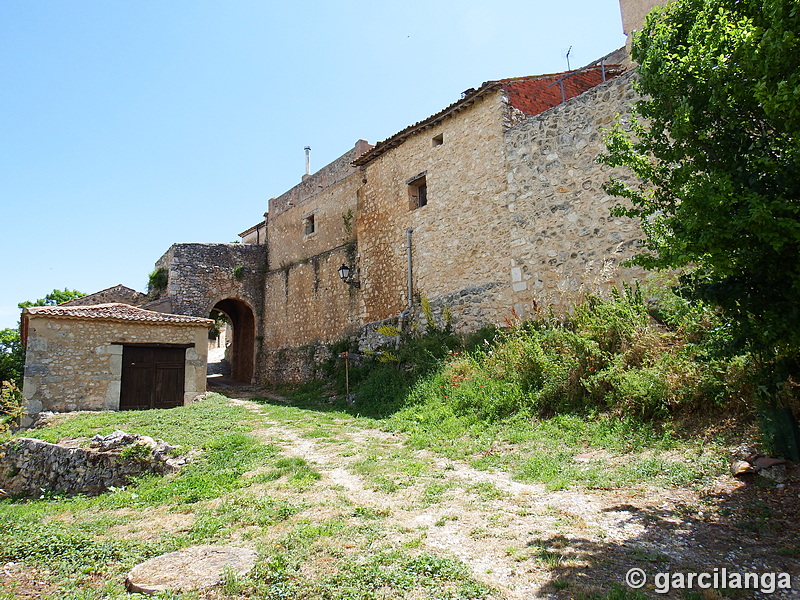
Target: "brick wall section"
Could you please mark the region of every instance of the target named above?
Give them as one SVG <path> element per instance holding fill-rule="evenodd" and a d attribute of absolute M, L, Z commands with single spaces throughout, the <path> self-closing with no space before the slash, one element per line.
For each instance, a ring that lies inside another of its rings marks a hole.
<path fill-rule="evenodd" d="M 528 115 L 536 115 L 556 106 L 562 102 L 562 84 L 564 89 L 564 98 L 569 99 L 582 93 L 603 82 L 601 67 L 594 67 L 574 74 L 563 80 L 561 84 L 557 83 L 564 75 L 543 76 L 538 78 L 515 79 L 503 81 L 502 87 L 506 94 L 509 104 L 514 108 Z M 609 71 L 606 77 L 610 77 L 613 71 Z"/>
<path fill-rule="evenodd" d="M 643 276 L 643 270 L 621 268 L 620 263 L 634 254 L 637 239 L 641 236 L 640 228 L 628 219 L 612 219 L 609 210 L 617 202 L 600 188 L 612 171 L 595 160 L 604 149 L 603 132 L 612 126 L 617 114 L 626 115 L 636 98 L 630 84 L 632 72 L 594 88 L 582 95 L 513 127 L 506 134 L 508 181 L 507 208 L 503 224 L 509 235 L 507 251 L 511 269 L 504 274 L 509 278 L 515 311 L 522 317 L 530 316 L 534 303 L 541 307 L 552 305 L 563 311 L 584 293 Z"/>
<path fill-rule="evenodd" d="M 107 321 L 102 319 L 69 319 L 30 315 L 26 324 L 27 344 L 23 394 L 28 416 L 45 410 L 59 412 L 79 410 L 115 410 L 119 408 L 120 383 L 123 347 L 120 343 L 173 344 L 195 344 L 186 350 L 185 403 L 205 391 L 208 326 Z"/>

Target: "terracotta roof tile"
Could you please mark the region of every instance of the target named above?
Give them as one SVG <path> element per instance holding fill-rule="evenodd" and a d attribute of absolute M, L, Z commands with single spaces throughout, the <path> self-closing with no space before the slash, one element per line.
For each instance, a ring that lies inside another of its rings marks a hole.
<path fill-rule="evenodd" d="M 202 325 L 209 328 L 214 325 L 214 320 L 197 317 L 171 314 L 145 310 L 121 303 L 108 303 L 90 306 L 52 306 L 30 307 L 23 310 L 23 315 L 36 316 L 46 316 L 56 318 L 87 320 L 101 320 L 127 322 L 141 322 L 183 325 Z"/>

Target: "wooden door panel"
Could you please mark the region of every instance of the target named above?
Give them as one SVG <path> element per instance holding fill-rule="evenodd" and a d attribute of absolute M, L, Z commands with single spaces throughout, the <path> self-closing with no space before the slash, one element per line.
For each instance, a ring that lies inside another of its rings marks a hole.
<path fill-rule="evenodd" d="M 183 404 L 185 365 L 185 348 L 124 346 L 120 399 L 120 410 L 136 410 L 154 408 L 169 408 Z"/>

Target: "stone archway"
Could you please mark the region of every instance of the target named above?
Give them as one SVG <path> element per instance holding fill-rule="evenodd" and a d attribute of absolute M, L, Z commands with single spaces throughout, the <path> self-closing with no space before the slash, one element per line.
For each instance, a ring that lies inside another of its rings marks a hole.
<path fill-rule="evenodd" d="M 252 382 L 254 371 L 255 345 L 255 319 L 253 311 L 247 303 L 237 299 L 228 298 L 214 304 L 213 309 L 223 313 L 228 316 L 232 327 L 233 333 L 229 357 L 231 372 L 231 378 L 237 381 L 248 383 Z"/>

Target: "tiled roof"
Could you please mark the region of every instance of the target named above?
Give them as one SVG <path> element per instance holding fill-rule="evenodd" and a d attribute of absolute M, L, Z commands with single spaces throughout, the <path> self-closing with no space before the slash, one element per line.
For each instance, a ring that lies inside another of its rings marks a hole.
<path fill-rule="evenodd" d="M 90 306 L 50 306 L 30 307 L 23 310 L 23 315 L 36 316 L 46 316 L 56 318 L 87 320 L 98 320 L 128 322 L 139 322 L 184 325 L 202 325 L 209 328 L 214 325 L 214 320 L 197 317 L 162 313 L 140 309 L 129 305 L 118 303 L 109 303 Z"/>
<path fill-rule="evenodd" d="M 477 89 L 466 91 L 460 100 L 428 118 L 409 126 L 387 139 L 378 143 L 374 147 L 357 158 L 352 164 L 358 166 L 365 165 L 389 150 L 400 145 L 411 135 L 431 128 L 475 103 L 480 97 L 497 90 L 502 90 L 507 94 L 510 105 L 530 116 L 536 115 L 556 106 L 564 101 L 584 92 L 603 82 L 603 68 L 599 66 L 590 66 L 575 71 L 535 76 L 513 78 L 486 82 Z M 606 78 L 612 78 L 620 73 L 619 65 L 605 65 Z M 564 87 L 564 97 L 562 101 L 560 79 Z"/>

